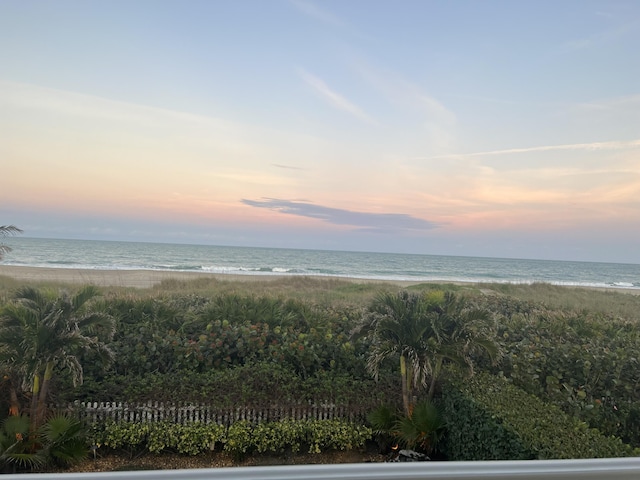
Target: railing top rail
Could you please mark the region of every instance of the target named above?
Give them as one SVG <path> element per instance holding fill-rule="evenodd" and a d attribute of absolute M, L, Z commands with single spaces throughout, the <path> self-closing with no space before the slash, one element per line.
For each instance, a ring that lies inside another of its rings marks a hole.
<path fill-rule="evenodd" d="M 112 480 L 173 479 L 178 480 L 219 480 L 223 479 L 236 480 L 292 480 L 296 479 L 323 480 L 418 480 L 457 480 L 500 479 L 529 480 L 578 480 L 587 479 L 618 480 L 636 480 L 640 478 L 640 457 L 611 459 L 508 461 L 458 462 L 373 463 L 326 465 L 309 465 L 254 467 L 238 467 L 203 469 L 120 472 L 34 474 L 8 475 L 2 478 L 8 479 L 33 480 L 61 480 L 65 479 Z"/>

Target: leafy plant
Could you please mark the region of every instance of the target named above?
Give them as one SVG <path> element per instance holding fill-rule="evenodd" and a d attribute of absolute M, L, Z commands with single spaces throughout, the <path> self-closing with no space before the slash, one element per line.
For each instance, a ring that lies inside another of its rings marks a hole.
<path fill-rule="evenodd" d="M 241 458 L 252 450 L 256 446 L 252 438 L 252 431 L 253 429 L 250 423 L 245 421 L 239 421 L 241 422 L 236 422 L 229 427 L 225 441 L 224 450 L 232 453 L 234 457 Z"/>
<path fill-rule="evenodd" d="M 261 453 L 267 452 L 280 453 L 287 451 L 298 452 L 304 447 L 311 453 L 319 453 L 326 450 L 345 450 L 362 447 L 371 437 L 372 431 L 368 427 L 339 420 L 328 420 L 306 421 L 285 420 L 277 422 L 267 422 L 254 425 L 244 421 L 235 422 L 227 428 L 221 425 L 193 423 L 183 424 L 173 424 L 165 422 L 155 423 L 107 422 L 102 427 L 96 428 L 93 435 L 96 446 L 133 452 L 140 452 L 145 450 L 156 453 L 165 450 L 172 450 L 185 454 L 194 455 L 214 449 L 216 445 L 223 444 L 223 449 L 238 458 L 255 451 Z"/>
<path fill-rule="evenodd" d="M 381 405 L 372 411 L 367 415 L 367 419 L 372 428 L 372 432 L 381 453 L 385 453 L 394 445 L 398 443 L 397 436 L 398 438 L 397 426 L 398 422 L 401 418 L 397 410 L 387 405 Z"/>
<path fill-rule="evenodd" d="M 399 413 L 391 407 L 384 405 L 377 408 L 370 413 L 367 418 L 373 430 L 373 434 L 377 441 L 381 452 L 387 452 L 391 446 L 399 446 L 424 452 L 429 454 L 436 450 L 444 429 L 444 424 L 440 409 L 432 402 L 427 399 L 416 404 L 410 417 Z"/>
<path fill-rule="evenodd" d="M 422 401 L 416 405 L 410 417 L 405 416 L 399 419 L 395 427 L 397 431 L 396 437 L 401 445 L 407 448 L 424 452 L 429 454 L 435 451 L 437 448 L 444 430 L 444 424 L 441 413 L 440 408 L 435 404 L 430 401 Z"/>
<path fill-rule="evenodd" d="M 87 457 L 89 451 L 87 443 L 85 426 L 78 420 L 66 414 L 59 413 L 50 417 L 41 428 L 40 442 L 44 445 L 44 453 L 49 460 L 59 466 L 66 467 L 79 462 Z"/>
<path fill-rule="evenodd" d="M 28 470 L 32 468 L 39 467 L 45 463 L 45 456 L 42 452 L 36 451 L 32 451 L 33 444 L 29 440 L 29 428 L 30 422 L 29 417 L 25 415 L 19 416 L 10 416 L 3 421 L 0 430 L 0 471 L 9 472 L 15 472 L 19 470 Z"/>

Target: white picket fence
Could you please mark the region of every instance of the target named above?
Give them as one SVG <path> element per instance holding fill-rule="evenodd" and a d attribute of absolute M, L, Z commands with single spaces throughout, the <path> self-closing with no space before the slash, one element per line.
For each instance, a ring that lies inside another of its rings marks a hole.
<path fill-rule="evenodd" d="M 300 420 L 316 420 L 341 419 L 357 422 L 364 421 L 367 411 L 361 407 L 340 405 L 327 402 L 316 402 L 286 406 L 276 405 L 264 407 L 215 408 L 205 404 L 179 403 L 166 403 L 149 401 L 145 403 L 107 402 L 76 402 L 63 408 L 72 413 L 77 417 L 89 423 L 94 423 L 107 420 L 135 422 L 167 422 L 184 424 L 195 422 L 228 425 L 238 421 L 247 421 L 254 423 L 277 421 L 285 419 Z"/>

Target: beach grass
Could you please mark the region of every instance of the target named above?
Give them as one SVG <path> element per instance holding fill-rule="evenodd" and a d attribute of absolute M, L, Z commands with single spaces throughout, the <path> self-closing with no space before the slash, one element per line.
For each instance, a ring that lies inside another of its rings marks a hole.
<path fill-rule="evenodd" d="M 551 309 L 556 309 L 568 311 L 587 311 L 604 314 L 631 320 L 640 320 L 640 295 L 638 290 L 560 286 L 543 283 L 534 283 L 532 284 L 487 284 L 477 285 L 485 292 L 493 292 L 525 301 L 544 305 Z"/>
<path fill-rule="evenodd" d="M 566 311 L 589 311 L 634 320 L 640 315 L 640 289 L 594 288 L 550 285 L 546 283 L 520 284 L 491 283 L 382 281 L 378 280 L 331 277 L 308 277 L 302 276 L 206 274 L 191 272 L 92 270 L 0 266 L 0 300 L 6 301 L 19 287 L 26 285 L 42 288 L 68 289 L 87 284 L 99 286 L 106 297 L 124 295 L 146 298 L 156 296 L 197 295 L 207 297 L 230 294 L 249 296 L 266 296 L 308 301 L 320 305 L 365 305 L 381 292 L 399 290 L 404 288 L 414 291 L 440 289 L 470 295 L 502 295 Z"/>

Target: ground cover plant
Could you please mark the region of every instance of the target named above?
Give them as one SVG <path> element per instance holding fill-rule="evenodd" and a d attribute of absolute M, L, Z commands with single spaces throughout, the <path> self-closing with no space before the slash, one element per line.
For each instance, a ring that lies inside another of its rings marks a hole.
<path fill-rule="evenodd" d="M 294 453 L 305 451 L 309 453 L 320 453 L 327 450 L 349 450 L 363 447 L 366 441 L 371 438 L 371 429 L 365 426 L 339 420 L 307 420 L 301 421 L 283 420 L 276 422 L 269 422 L 254 424 L 244 421 L 236 422 L 227 427 L 215 424 L 192 423 L 188 424 L 156 423 L 108 422 L 95 429 L 92 435 L 94 444 L 115 450 L 127 450 L 132 454 L 138 454 L 142 451 L 156 453 L 168 450 L 189 455 L 195 455 L 214 450 L 223 450 L 237 456 L 242 456 L 252 452 L 265 453 L 283 453 L 287 451 Z"/>
<path fill-rule="evenodd" d="M 640 325 L 636 316 L 622 317 L 604 313 L 570 309 L 552 309 L 543 304 L 519 301 L 509 297 L 482 298 L 483 303 L 500 315 L 499 341 L 504 354 L 501 364 L 488 370 L 502 375 L 515 385 L 549 403 L 560 407 L 563 411 L 584 421 L 608 435 L 615 435 L 634 446 L 640 446 L 640 371 L 638 367 L 640 348 Z M 638 296 L 630 295 L 636 302 Z"/>
<path fill-rule="evenodd" d="M 449 427 L 443 449 L 450 460 L 516 460 L 539 459 L 604 458 L 629 456 L 640 454 L 619 438 L 605 435 L 576 418 L 568 415 L 555 406 L 546 404 L 538 398 L 511 384 L 504 378 L 481 373 L 471 378 L 451 369 L 446 378 L 442 399 L 443 414 Z"/>

